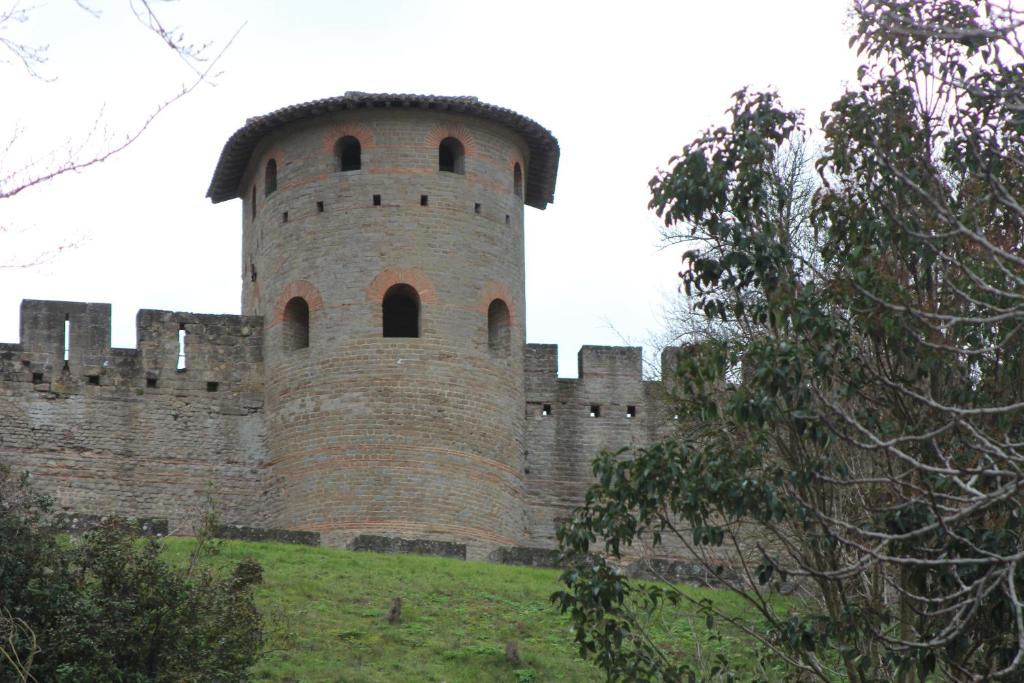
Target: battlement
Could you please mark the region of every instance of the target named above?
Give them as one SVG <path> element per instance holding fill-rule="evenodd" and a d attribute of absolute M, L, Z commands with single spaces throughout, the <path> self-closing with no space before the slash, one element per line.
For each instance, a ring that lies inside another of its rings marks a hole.
<path fill-rule="evenodd" d="M 578 378 L 558 378 L 557 373 L 558 344 L 527 344 L 524 356 L 524 363 L 528 386 L 556 381 L 577 383 L 595 394 L 640 391 L 643 384 L 642 351 L 641 347 L 583 346 L 578 353 Z"/>
<path fill-rule="evenodd" d="M 659 384 L 643 380 L 642 349 L 637 347 L 583 346 L 578 353 L 579 378 L 558 378 L 557 373 L 558 346 L 550 344 L 527 344 L 524 355 L 528 414 L 536 413 L 546 416 L 552 414 L 556 404 L 574 409 L 585 414 L 601 413 L 601 406 L 608 406 L 613 414 L 636 416 L 639 406 L 647 401 L 653 385 Z"/>
<path fill-rule="evenodd" d="M 77 384 L 154 389 L 162 387 L 216 391 L 222 388 L 246 386 L 256 388 L 261 380 L 259 368 L 262 358 L 262 318 L 233 315 L 214 315 L 142 309 L 136 316 L 137 348 L 111 348 L 111 305 L 106 303 L 23 300 L 20 313 L 20 342 L 13 344 L 0 344 L 0 381 L 29 381 L 37 385 L 73 386 Z"/>

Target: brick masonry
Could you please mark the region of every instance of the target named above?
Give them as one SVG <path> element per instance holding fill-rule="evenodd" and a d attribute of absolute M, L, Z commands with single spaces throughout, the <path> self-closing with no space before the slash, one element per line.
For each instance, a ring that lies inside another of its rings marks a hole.
<path fill-rule="evenodd" d="M 555 345 L 526 344 L 523 233 L 524 198 L 514 190 L 513 167 L 519 162 L 529 184 L 531 147 L 515 128 L 470 112 L 372 106 L 311 116 L 264 133 L 252 150 L 235 195 L 243 200 L 242 316 L 139 311 L 137 349 L 110 348 L 110 307 L 106 304 L 44 301 L 22 302 L 20 343 L 0 345 L 0 462 L 31 472 L 64 513 L 83 516 L 113 514 L 166 519 L 173 534 L 212 499 L 226 525 L 245 530 L 271 528 L 310 533 L 333 547 L 380 537 L 463 547 L 467 557 L 483 559 L 498 548 L 552 548 L 555 527 L 583 498 L 595 452 L 654 441 L 670 419 L 659 400 L 661 385 L 642 380 L 640 348 L 586 347 L 579 352 L 579 379 L 557 378 Z M 411 285 L 420 297 L 419 338 L 382 336 L 382 297 L 395 284 Z M 438 171 L 438 143 L 447 136 L 457 136 L 464 147 L 463 174 Z M 286 305 L 297 296 L 308 306 L 308 346 L 295 349 Z M 497 298 L 505 302 L 510 316 L 505 347 L 489 344 L 488 307 Z M 333 147 L 342 134 L 361 140 L 361 168 L 341 172 Z M 272 158 L 277 168 L 276 189 L 267 194 L 265 169 Z M 181 330 L 185 332 L 185 368 L 179 368 Z M 541 558 L 524 550 L 515 557 Z"/>

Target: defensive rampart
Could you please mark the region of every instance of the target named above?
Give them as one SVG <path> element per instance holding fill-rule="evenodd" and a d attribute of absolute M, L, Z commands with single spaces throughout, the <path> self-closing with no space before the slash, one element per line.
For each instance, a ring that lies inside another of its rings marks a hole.
<path fill-rule="evenodd" d="M 58 511 L 97 515 L 116 514 L 169 519 L 172 530 L 213 496 L 226 522 L 261 526 L 265 489 L 261 465 L 264 459 L 264 423 L 262 414 L 261 321 L 257 318 L 141 310 L 137 317 L 137 349 L 110 348 L 110 306 L 106 304 L 24 300 L 21 309 L 21 343 L 0 345 L 0 461 L 17 470 L 29 470 L 43 489 L 54 497 Z"/>
<path fill-rule="evenodd" d="M 179 530 L 212 498 L 225 523 L 260 528 L 274 527 L 275 492 L 266 452 L 266 427 L 263 413 L 262 318 L 143 310 L 137 316 L 137 349 L 110 348 L 110 306 L 106 304 L 26 300 L 21 307 L 21 343 L 0 345 L 0 462 L 31 472 L 42 489 L 54 497 L 59 512 L 80 515 L 114 514 L 169 520 L 171 531 Z M 672 426 L 659 382 L 643 380 L 640 348 L 585 346 L 579 352 L 579 378 L 557 377 L 557 345 L 527 344 L 525 350 L 526 488 L 527 548 L 553 548 L 556 528 L 582 499 L 592 479 L 591 464 L 596 453 L 655 442 Z"/>

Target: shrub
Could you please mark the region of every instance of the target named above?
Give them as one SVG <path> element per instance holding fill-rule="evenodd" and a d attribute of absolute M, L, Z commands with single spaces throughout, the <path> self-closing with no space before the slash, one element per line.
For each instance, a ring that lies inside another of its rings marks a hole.
<path fill-rule="evenodd" d="M 200 531 L 197 547 L 186 567 L 171 566 L 162 559 L 160 541 L 140 538 L 125 520 L 111 518 L 79 539 L 65 542 L 48 523 L 49 501 L 31 489 L 27 477 L 13 477 L 8 468 L 0 468 L 0 641 L 0 682 L 114 680 L 129 683 L 145 681 L 243 681 L 262 648 L 262 623 L 252 592 L 263 576 L 260 566 L 253 561 L 240 562 L 228 576 L 213 572 L 202 561 L 215 550 L 209 543 L 209 524 Z"/>

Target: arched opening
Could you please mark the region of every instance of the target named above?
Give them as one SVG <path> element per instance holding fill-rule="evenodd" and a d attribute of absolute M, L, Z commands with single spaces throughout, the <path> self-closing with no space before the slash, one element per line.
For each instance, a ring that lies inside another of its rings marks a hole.
<path fill-rule="evenodd" d="M 352 171 L 361 169 L 361 146 L 359 140 L 352 136 L 344 136 L 336 142 L 335 151 L 339 171 Z"/>
<path fill-rule="evenodd" d="M 420 299 L 416 289 L 407 284 L 396 284 L 389 288 L 383 298 L 382 306 L 383 316 L 383 337 L 420 337 Z"/>
<path fill-rule="evenodd" d="M 517 162 L 514 165 L 513 176 L 514 192 L 516 196 L 523 197 L 523 178 L 521 165 Z"/>
<path fill-rule="evenodd" d="M 492 355 L 499 356 L 507 356 L 510 349 L 510 313 L 507 305 L 502 299 L 494 299 L 490 304 L 488 310 L 488 346 Z"/>
<path fill-rule="evenodd" d="M 453 137 L 448 137 L 441 141 L 439 146 L 438 157 L 439 171 L 453 173 L 464 174 L 464 148 L 461 142 L 457 139 Z"/>
<path fill-rule="evenodd" d="M 271 159 L 266 163 L 265 176 L 265 196 L 268 196 L 277 190 L 277 167 L 276 160 Z"/>
<path fill-rule="evenodd" d="M 308 303 L 301 297 L 294 297 L 288 301 L 284 309 L 282 325 L 283 347 L 287 352 L 309 347 L 309 324 L 310 316 Z"/>

